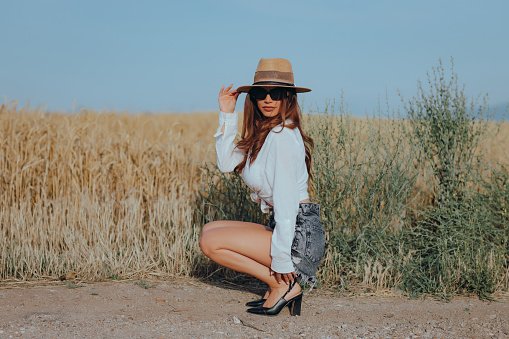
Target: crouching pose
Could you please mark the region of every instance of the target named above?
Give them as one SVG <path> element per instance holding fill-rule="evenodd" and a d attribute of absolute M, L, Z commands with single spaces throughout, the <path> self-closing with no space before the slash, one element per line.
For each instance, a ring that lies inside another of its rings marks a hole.
<path fill-rule="evenodd" d="M 217 263 L 239 272 L 248 274 L 268 284 L 268 289 L 263 298 L 247 303 L 248 312 L 264 315 L 277 315 L 285 306 L 289 306 L 291 315 L 300 315 L 302 295 L 300 283 L 316 283 L 315 273 L 323 255 L 325 239 L 324 230 L 320 220 L 319 205 L 310 202 L 307 183 L 311 168 L 311 153 L 314 142 L 300 129 L 301 115 L 296 93 L 309 92 L 310 89 L 295 86 L 290 61 L 283 59 L 260 59 L 252 85 L 232 89 L 233 85 L 221 88 L 219 95 L 220 116 L 218 129 L 215 135 L 218 166 L 222 172 L 235 172 L 241 175 L 247 186 L 252 190 L 251 199 L 260 204 L 263 213 L 269 213 L 270 219 L 268 226 L 240 221 L 214 221 L 203 226 L 200 244 L 203 253 Z M 233 112 L 240 92 L 247 92 L 244 107 L 244 115 L 241 139 L 236 146 L 234 142 L 238 129 L 238 114 Z"/>

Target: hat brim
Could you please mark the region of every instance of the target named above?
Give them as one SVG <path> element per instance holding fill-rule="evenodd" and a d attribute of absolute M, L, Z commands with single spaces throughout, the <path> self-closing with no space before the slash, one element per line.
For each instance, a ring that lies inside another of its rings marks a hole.
<path fill-rule="evenodd" d="M 262 85 L 252 85 L 242 86 L 236 89 L 237 92 L 243 92 L 247 93 L 248 92 L 253 88 L 257 87 L 272 88 L 278 87 L 295 89 L 296 93 L 301 93 L 310 92 L 311 90 L 312 89 L 301 87 L 292 86 L 278 85 L 266 85 L 260 84 Z"/>

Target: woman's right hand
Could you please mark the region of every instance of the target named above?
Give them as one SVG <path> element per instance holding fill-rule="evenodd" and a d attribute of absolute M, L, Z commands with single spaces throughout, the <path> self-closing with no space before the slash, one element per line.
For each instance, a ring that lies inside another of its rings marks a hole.
<path fill-rule="evenodd" d="M 219 98 L 218 98 L 220 110 L 225 113 L 233 113 L 234 111 L 237 99 L 240 94 L 241 93 L 230 89 L 234 86 L 232 84 L 225 89 L 224 84 L 222 87 L 219 93 Z"/>
<path fill-rule="evenodd" d="M 276 280 L 278 283 L 279 284 L 282 282 L 288 285 L 289 284 L 294 281 L 294 280 L 296 276 L 296 272 L 294 271 L 290 273 L 278 273 L 270 269 L 270 275 L 274 275 Z"/>

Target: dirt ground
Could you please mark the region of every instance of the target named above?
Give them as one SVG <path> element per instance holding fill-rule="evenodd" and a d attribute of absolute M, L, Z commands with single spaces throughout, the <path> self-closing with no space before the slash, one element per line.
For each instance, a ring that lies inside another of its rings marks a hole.
<path fill-rule="evenodd" d="M 413 300 L 403 295 L 395 295 L 389 292 L 384 295 L 371 296 L 359 294 L 351 295 L 318 288 L 304 296 L 301 316 L 290 317 L 287 308 L 275 317 L 253 315 L 246 312 L 245 302 L 259 298 L 260 287 L 241 286 L 231 283 L 213 284 L 191 279 L 177 279 L 162 281 L 117 281 L 97 283 L 72 283 L 60 282 L 47 286 L 34 286 L 0 283 L 0 338 L 26 337 L 31 338 L 107 337 L 154 338 L 180 337 L 199 338 L 247 337 L 320 338 L 509 338 L 509 294 L 498 294 L 495 301 L 482 301 L 475 297 L 457 297 L 448 302 L 427 299 Z"/>

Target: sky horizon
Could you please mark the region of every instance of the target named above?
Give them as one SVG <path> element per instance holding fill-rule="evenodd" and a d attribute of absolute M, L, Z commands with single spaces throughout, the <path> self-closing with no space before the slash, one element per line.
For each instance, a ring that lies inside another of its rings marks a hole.
<path fill-rule="evenodd" d="M 169 1 L 134 2 L 128 1 L 96 1 L 80 2 L 27 0 L 22 2 L 7 1 L 0 4 L 3 16 L 0 26 L 4 39 L 0 56 L 0 96 L 8 101 L 17 100 L 18 106 L 45 107 L 47 111 L 73 112 L 83 108 L 98 110 L 140 112 L 177 112 L 218 111 L 217 96 L 221 86 L 233 83 L 235 87 L 252 83 L 255 69 L 260 58 L 282 57 L 291 60 L 297 86 L 310 87 L 312 92 L 299 96 L 305 113 L 311 108 L 323 110 L 328 100 L 340 100 L 341 94 L 355 117 L 374 113 L 379 103 L 385 108 L 386 96 L 392 109 L 401 106 L 398 91 L 406 101 L 417 94 L 417 81 L 426 82 L 426 72 L 437 66 L 440 58 L 446 70 L 451 68 L 450 58 L 454 57 L 454 69 L 470 97 L 487 92 L 490 105 L 505 107 L 509 102 L 509 47 L 507 43 L 509 2 L 500 1 L 430 1 L 423 3 L 399 1 L 373 1 L 357 2 L 335 1 L 272 1 L 240 2 L 232 0 L 183 2 Z M 237 110 L 242 112 L 244 94 L 237 103 Z"/>

